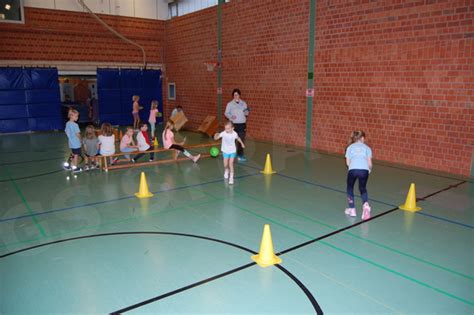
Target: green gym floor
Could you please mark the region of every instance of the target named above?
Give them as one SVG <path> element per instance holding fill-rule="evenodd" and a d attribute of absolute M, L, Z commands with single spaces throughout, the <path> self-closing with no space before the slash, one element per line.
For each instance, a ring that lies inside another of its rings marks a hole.
<path fill-rule="evenodd" d="M 346 206 L 345 187 L 346 171 L 342 157 L 306 152 L 294 148 L 251 141 L 247 142 L 248 163 L 236 165 L 236 183 L 231 187 L 223 181 L 222 159 L 204 158 L 197 164 L 186 162 L 105 172 L 96 170 L 73 175 L 60 168 L 68 153 L 66 136 L 61 132 L 0 136 L 0 314 L 128 313 L 169 314 L 174 313 L 317 314 L 474 314 L 474 182 L 470 180 L 376 163 L 368 185 L 373 212 L 370 220 L 360 223 L 360 201 L 357 218 L 351 219 L 342 212 Z M 249 258 L 259 249 L 263 226 L 270 223 L 275 250 L 282 260 L 282 265 L 261 268 Z M 416 184 L 418 203 L 423 209 L 417 214 L 400 210 L 396 207 L 403 203 L 411 182 Z M 138 199 L 133 195 L 138 189 L 141 170 L 146 173 L 149 188 L 155 195 L 149 199 Z M 259 172 L 263 167 L 266 153 L 270 153 L 277 175 L 263 175 Z M 188 133 L 188 144 L 206 141 L 201 135 Z"/>

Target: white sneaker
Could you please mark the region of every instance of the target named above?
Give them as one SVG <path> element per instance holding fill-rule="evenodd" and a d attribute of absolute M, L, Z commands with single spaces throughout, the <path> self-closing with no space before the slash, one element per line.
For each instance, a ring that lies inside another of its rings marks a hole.
<path fill-rule="evenodd" d="M 201 155 L 199 154 L 193 157 L 193 162 L 195 163 L 199 160 Z"/>
<path fill-rule="evenodd" d="M 356 215 L 356 209 L 354 208 L 346 208 L 345 210 L 345 214 L 351 216 L 351 217 L 355 217 Z"/>
<path fill-rule="evenodd" d="M 229 178 L 229 183 L 230 185 L 234 184 L 234 178 L 232 173 Z"/>
<path fill-rule="evenodd" d="M 229 171 L 227 168 L 224 173 L 224 179 L 228 179 L 229 177 Z"/>
<path fill-rule="evenodd" d="M 91 167 L 90 169 L 88 165 L 85 165 L 84 167 L 84 171 L 89 171 L 87 170 L 92 169 Z"/>

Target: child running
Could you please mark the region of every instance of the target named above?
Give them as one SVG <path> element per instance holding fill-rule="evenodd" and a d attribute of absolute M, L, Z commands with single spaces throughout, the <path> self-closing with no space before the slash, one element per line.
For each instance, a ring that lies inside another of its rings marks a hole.
<path fill-rule="evenodd" d="M 100 154 L 101 155 L 106 157 L 115 154 L 115 136 L 114 136 L 112 127 L 110 123 L 106 122 L 102 124 L 101 129 L 101 134 L 98 138 L 99 142 Z M 110 157 L 110 164 L 112 165 L 119 159 Z"/>
<path fill-rule="evenodd" d="M 157 117 L 159 112 L 158 109 L 158 102 L 157 100 L 153 100 L 151 103 L 151 107 L 150 111 L 149 120 L 148 120 L 150 125 L 151 131 L 151 135 L 153 141 L 155 138 L 155 133 L 156 117 Z"/>
<path fill-rule="evenodd" d="M 98 144 L 98 140 L 95 129 L 93 125 L 88 125 L 85 130 L 85 136 L 83 139 L 83 144 L 85 152 L 86 161 L 87 165 L 85 165 L 84 170 L 94 170 L 97 166 Z"/>
<path fill-rule="evenodd" d="M 68 162 L 64 163 L 64 169 L 68 170 L 72 170 L 73 173 L 77 173 L 82 171 L 82 168 L 78 167 L 78 157 L 82 155 L 81 150 L 81 135 L 79 127 L 76 122 L 79 118 L 79 114 L 77 110 L 71 109 L 68 112 L 69 121 L 66 123 L 65 132 L 68 138 L 68 143 L 72 153 L 71 166 Z"/>
<path fill-rule="evenodd" d="M 169 120 L 166 125 L 164 130 L 162 134 L 162 139 L 164 148 L 167 149 L 175 149 L 178 154 L 175 155 L 174 159 L 176 160 L 178 156 L 179 152 L 181 152 L 195 163 L 199 160 L 200 156 L 200 154 L 194 156 L 186 150 L 183 146 L 185 142 L 185 140 L 180 143 L 176 143 L 174 139 L 174 135 L 172 130 L 174 127 L 174 123 L 170 120 Z"/>
<path fill-rule="evenodd" d="M 354 184 L 357 179 L 359 182 L 359 190 L 361 195 L 363 206 L 362 220 L 366 220 L 370 218 L 371 209 L 368 200 L 368 195 L 366 187 L 367 181 L 372 168 L 372 152 L 370 147 L 365 144 L 365 132 L 358 130 L 360 131 L 354 131 L 351 136 L 351 143 L 346 150 L 346 163 L 348 167 L 347 184 L 347 195 L 349 208 L 345 209 L 345 214 L 355 218 L 356 212 L 354 198 Z"/>
<path fill-rule="evenodd" d="M 138 150 L 141 152 L 149 151 L 154 150 L 149 136 L 147 132 L 148 128 L 147 124 L 145 123 L 140 123 L 140 130 L 138 134 L 137 133 L 137 138 Z M 130 160 L 134 163 L 140 159 L 144 154 L 145 153 L 140 153 Z M 152 162 L 154 159 L 154 152 L 150 152 L 150 157 L 149 161 Z"/>
<path fill-rule="evenodd" d="M 140 96 L 136 95 L 135 95 L 132 97 L 133 105 L 132 113 L 133 117 L 133 126 L 136 131 L 139 127 L 140 121 L 139 111 L 143 108 L 139 105 Z"/>
<path fill-rule="evenodd" d="M 120 151 L 124 153 L 126 153 L 133 152 L 138 150 L 138 146 L 135 143 L 133 139 L 134 129 L 130 126 L 126 128 L 126 132 L 123 136 L 120 143 Z M 125 157 L 129 162 L 131 161 L 130 157 L 131 156 L 127 154 Z"/>
<path fill-rule="evenodd" d="M 222 139 L 221 150 L 223 152 L 224 174 L 224 178 L 229 180 L 229 184 L 234 184 L 234 161 L 237 156 L 237 152 L 236 141 L 240 144 L 242 148 L 245 148 L 245 145 L 234 130 L 234 126 L 232 122 L 228 121 L 225 125 L 225 129 L 223 132 L 214 134 L 214 140 Z"/>

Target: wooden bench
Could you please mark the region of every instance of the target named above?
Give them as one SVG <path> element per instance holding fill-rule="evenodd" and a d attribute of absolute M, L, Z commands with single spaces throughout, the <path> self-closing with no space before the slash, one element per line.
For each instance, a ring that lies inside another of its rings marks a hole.
<path fill-rule="evenodd" d="M 100 169 L 105 171 L 117 169 L 123 169 L 127 168 L 136 167 L 149 166 L 162 164 L 171 163 L 182 161 L 189 160 L 187 157 L 167 159 L 163 160 L 157 160 L 144 162 L 126 163 L 116 163 L 112 165 L 109 165 L 107 160 L 111 157 L 114 158 L 123 156 L 127 155 L 131 155 L 155 153 L 168 152 L 175 154 L 176 150 L 170 149 L 159 148 L 157 149 L 146 151 L 122 152 L 111 155 L 105 156 L 99 156 Z M 220 142 L 211 142 L 213 143 L 208 143 L 186 146 L 186 149 L 191 150 L 197 148 L 202 148 L 207 147 L 218 146 Z M 210 153 L 202 153 L 200 158 L 210 157 Z"/>

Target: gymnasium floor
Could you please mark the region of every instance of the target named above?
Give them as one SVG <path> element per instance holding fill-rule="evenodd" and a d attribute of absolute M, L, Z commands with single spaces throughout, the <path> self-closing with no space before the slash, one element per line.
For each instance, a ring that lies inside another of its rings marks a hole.
<path fill-rule="evenodd" d="M 104 313 L 119 312 L 142 313 L 240 313 L 255 314 L 274 313 L 377 314 L 470 314 L 474 313 L 474 218 L 474 182 L 452 177 L 376 164 L 368 185 L 373 211 L 372 219 L 360 225 L 360 209 L 356 220 L 345 217 L 345 170 L 343 158 L 314 153 L 308 154 L 293 148 L 248 141 L 248 163 L 237 165 L 235 186 L 229 186 L 222 180 L 222 160 L 207 158 L 194 165 L 190 162 L 107 172 L 91 171 L 72 176 L 61 169 L 61 163 L 68 154 L 66 136 L 62 133 L 0 136 L 0 278 L 0 314 Z M 249 258 L 259 247 L 264 223 L 270 223 L 275 248 L 284 262 L 279 266 L 260 268 Z M 417 194 L 422 211 L 413 214 L 395 208 L 404 202 L 410 182 L 416 183 Z M 150 189 L 156 195 L 149 199 L 135 199 L 141 171 L 145 171 Z M 274 168 L 279 174 L 268 176 L 260 174 L 266 153 L 271 153 Z M 206 140 L 196 134 L 188 134 L 189 144 Z"/>

